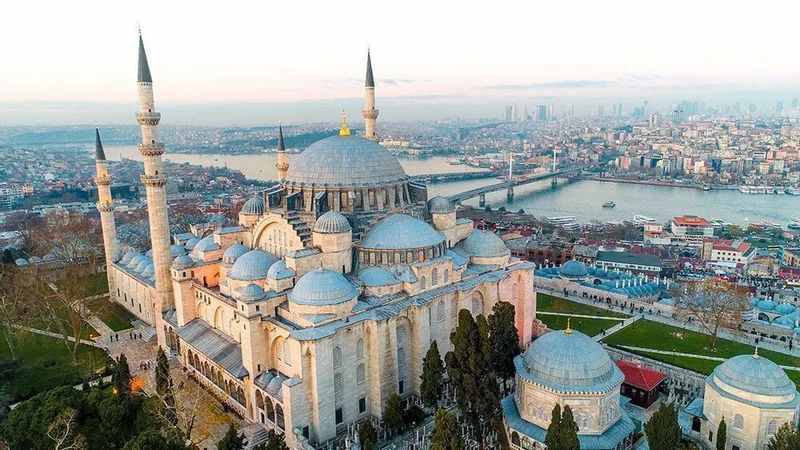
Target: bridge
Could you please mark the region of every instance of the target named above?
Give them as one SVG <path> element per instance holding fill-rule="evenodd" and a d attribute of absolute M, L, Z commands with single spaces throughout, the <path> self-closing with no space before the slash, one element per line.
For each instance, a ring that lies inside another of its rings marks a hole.
<path fill-rule="evenodd" d="M 522 176 L 513 178 L 511 182 L 505 181 L 474 189 L 449 196 L 448 198 L 452 203 L 457 204 L 469 199 L 477 197 L 481 198 L 481 205 L 485 204 L 485 194 L 498 191 L 505 189 L 507 192 L 507 197 L 509 201 L 513 200 L 514 193 L 513 187 L 529 184 L 541 180 L 552 178 L 554 187 L 556 184 L 556 178 L 562 176 L 573 174 L 581 171 L 581 168 L 572 168 L 570 169 L 565 169 L 538 174 L 530 176 Z"/>
<path fill-rule="evenodd" d="M 412 180 L 425 182 L 426 183 L 433 183 L 468 180 L 498 177 L 497 176 L 501 173 L 498 171 L 485 170 L 487 171 L 475 171 L 455 173 L 454 172 L 448 173 L 436 173 L 410 176 Z"/>

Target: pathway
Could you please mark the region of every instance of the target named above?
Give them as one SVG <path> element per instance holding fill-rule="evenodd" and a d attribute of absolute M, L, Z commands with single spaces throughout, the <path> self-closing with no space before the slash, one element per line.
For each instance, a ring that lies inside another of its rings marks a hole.
<path fill-rule="evenodd" d="M 47 330 L 43 330 L 29 327 L 25 327 L 17 325 L 12 325 L 13 327 L 37 334 L 55 338 L 59 339 L 63 339 L 65 337 L 59 333 L 52 332 Z M 100 348 L 104 348 L 103 346 L 92 340 L 80 339 L 80 343 L 82 344 Z M 66 338 L 73 343 L 76 340 L 71 336 Z"/>
<path fill-rule="evenodd" d="M 627 326 L 632 324 L 641 318 L 641 316 L 633 316 L 633 317 L 626 319 L 622 321 L 616 325 L 593 337 L 594 340 L 598 342 L 610 335 L 613 334 Z"/>
<path fill-rule="evenodd" d="M 643 352 L 667 355 L 673 356 L 686 357 L 709 360 L 723 362 L 730 358 L 717 357 L 697 354 L 653 349 L 631 346 L 626 346 L 620 345 L 619 347 L 635 352 Z M 779 366 L 786 370 L 800 371 L 800 367 L 790 366 Z"/>
<path fill-rule="evenodd" d="M 537 315 L 564 316 L 574 318 L 602 319 L 620 321 L 625 320 L 625 318 L 609 316 L 598 316 L 582 314 L 578 314 L 562 313 L 542 311 L 537 311 Z"/>

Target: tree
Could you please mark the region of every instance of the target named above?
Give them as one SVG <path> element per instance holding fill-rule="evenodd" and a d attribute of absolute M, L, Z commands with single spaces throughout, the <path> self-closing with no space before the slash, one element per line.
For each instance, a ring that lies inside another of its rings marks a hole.
<path fill-rule="evenodd" d="M 386 408 L 385 406 L 382 419 L 394 432 L 401 430 L 404 424 L 404 409 L 402 401 L 399 395 L 395 394 L 391 394 L 387 399 Z"/>
<path fill-rule="evenodd" d="M 460 450 L 465 448 L 465 446 L 459 425 L 454 415 L 443 409 L 439 409 L 436 413 L 434 421 L 434 425 L 431 438 L 430 450 Z"/>
<path fill-rule="evenodd" d="M 719 423 L 716 438 L 717 439 L 716 444 L 716 450 L 726 450 L 727 434 L 727 426 L 723 417 Z"/>
<path fill-rule="evenodd" d="M 678 421 L 678 411 L 674 404 L 667 404 L 665 403 L 657 410 L 645 425 L 645 429 L 650 449 L 655 450 L 673 450 L 678 447 L 681 441 L 681 430 Z"/>
<path fill-rule="evenodd" d="M 773 436 L 768 445 L 767 450 L 793 450 L 800 449 L 800 425 L 796 425 L 791 422 L 787 422 L 778 429 L 776 434 Z"/>
<path fill-rule="evenodd" d="M 117 359 L 112 374 L 112 384 L 115 393 L 127 395 L 131 393 L 131 375 L 129 366 L 125 355 L 123 352 Z"/>
<path fill-rule="evenodd" d="M 174 393 L 172 387 L 172 381 L 169 368 L 169 363 L 163 349 L 159 346 L 157 352 L 155 374 L 156 394 L 163 400 L 162 405 L 165 418 L 170 424 L 177 425 L 177 417 Z"/>
<path fill-rule="evenodd" d="M 445 370 L 438 348 L 438 343 L 434 340 L 431 344 L 423 360 L 423 371 L 421 377 L 420 396 L 423 404 L 429 407 L 435 406 L 441 398 L 444 388 L 444 376 Z"/>
<path fill-rule="evenodd" d="M 285 442 L 285 435 L 278 433 L 273 429 L 269 429 L 267 436 L 267 441 L 263 443 L 256 446 L 253 450 L 289 450 L 289 449 Z"/>
<path fill-rule="evenodd" d="M 551 415 L 551 420 L 547 430 L 544 443 L 549 450 L 560 450 L 559 445 L 560 441 L 561 412 L 560 404 L 556 404 L 553 409 Z"/>
<path fill-rule="evenodd" d="M 371 420 L 368 419 L 359 424 L 358 431 L 358 435 L 362 450 L 373 450 L 375 445 L 377 441 L 377 436 Z"/>
<path fill-rule="evenodd" d="M 223 437 L 217 444 L 217 450 L 244 450 L 246 443 L 245 437 L 238 432 L 234 427 L 233 424 L 230 424 L 229 429 Z"/>
<path fill-rule="evenodd" d="M 706 333 L 710 335 L 709 342 L 709 348 L 715 348 L 718 333 L 720 328 L 738 329 L 742 319 L 742 315 L 749 307 L 746 289 L 724 280 L 716 278 L 710 278 L 704 281 L 685 285 L 681 291 L 677 293 L 677 307 L 701 326 Z"/>
<path fill-rule="evenodd" d="M 514 358 L 520 354 L 518 330 L 515 325 L 515 309 L 513 305 L 504 301 L 495 304 L 488 320 L 490 332 L 489 337 L 491 356 L 491 360 L 493 364 L 493 369 L 498 376 L 506 380 L 515 374 Z"/>
<path fill-rule="evenodd" d="M 84 436 L 77 432 L 77 426 L 76 419 L 77 411 L 72 408 L 66 408 L 59 413 L 47 429 L 47 436 L 53 443 L 53 450 L 81 450 L 87 448 L 86 440 Z"/>
<path fill-rule="evenodd" d="M 1 264 L 0 269 L 0 331 L 8 347 L 12 361 L 16 361 L 18 357 L 17 352 L 17 341 L 25 331 L 25 326 L 29 325 L 33 296 L 30 295 L 28 286 L 33 281 L 29 271 L 25 271 L 9 264 Z"/>
<path fill-rule="evenodd" d="M 150 450 L 154 449 L 169 450 L 188 450 L 188 447 L 178 440 L 170 439 L 166 438 L 156 431 L 154 430 L 149 430 L 141 433 L 134 439 L 128 442 L 123 448 L 123 450 Z"/>
<path fill-rule="evenodd" d="M 580 443 L 577 434 L 579 430 L 570 407 L 565 404 L 561 418 L 558 437 L 559 443 L 559 450 L 580 450 Z"/>

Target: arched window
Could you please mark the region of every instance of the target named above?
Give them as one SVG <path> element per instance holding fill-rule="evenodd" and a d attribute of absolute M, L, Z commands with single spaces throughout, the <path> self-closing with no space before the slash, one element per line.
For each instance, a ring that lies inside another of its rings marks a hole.
<path fill-rule="evenodd" d="M 519 434 L 515 431 L 511 433 L 511 444 L 518 447 L 521 445 L 520 440 Z"/>
<path fill-rule="evenodd" d="M 451 311 L 450 309 L 451 314 L 451 318 L 456 318 L 458 314 L 458 300 L 454 297 L 451 301 Z"/>
<path fill-rule="evenodd" d="M 398 368 L 404 368 L 406 363 L 406 356 L 405 349 L 401 347 L 397 349 Z"/>
<path fill-rule="evenodd" d="M 363 338 L 359 338 L 356 343 L 356 359 L 361 361 L 364 357 L 364 342 Z"/>
<path fill-rule="evenodd" d="M 443 322 L 445 317 L 445 305 L 443 300 L 437 303 L 436 310 L 436 321 L 439 322 Z"/>
<path fill-rule="evenodd" d="M 358 365 L 356 373 L 356 380 L 357 384 L 361 384 L 365 382 L 366 378 L 366 373 L 365 366 L 363 363 Z"/>
<path fill-rule="evenodd" d="M 290 342 L 286 341 L 284 344 L 283 358 L 286 365 L 291 365 L 291 355 Z"/>
<path fill-rule="evenodd" d="M 341 348 L 337 346 L 333 348 L 333 365 L 334 369 L 340 369 L 342 366 L 342 355 Z"/>
<path fill-rule="evenodd" d="M 434 268 L 431 273 L 431 286 L 436 286 L 438 283 L 439 282 L 438 277 L 438 269 L 436 268 Z"/>
<path fill-rule="evenodd" d="M 778 426 L 776 420 L 771 420 L 768 424 L 767 431 L 767 435 L 771 437 L 777 433 Z"/>
<path fill-rule="evenodd" d="M 483 295 L 479 292 L 475 292 L 472 296 L 472 311 L 473 315 L 483 314 L 484 309 L 483 306 Z"/>
<path fill-rule="evenodd" d="M 425 276 L 422 276 L 420 279 L 420 287 L 423 291 L 424 290 L 427 288 L 427 280 Z"/>
<path fill-rule="evenodd" d="M 334 375 L 334 385 L 335 399 L 337 402 L 341 402 L 343 397 L 343 383 L 342 376 L 339 372 Z"/>
<path fill-rule="evenodd" d="M 737 414 L 734 416 L 733 427 L 733 428 L 741 430 L 744 428 L 744 418 L 741 414 Z"/>
<path fill-rule="evenodd" d="M 281 405 L 276 405 L 275 409 L 276 411 L 276 418 L 275 422 L 279 429 L 284 430 L 285 425 L 283 409 Z"/>
<path fill-rule="evenodd" d="M 443 283 L 445 284 L 449 283 L 449 270 L 445 270 L 443 276 Z"/>
<path fill-rule="evenodd" d="M 282 361 L 284 358 L 284 340 L 281 336 L 280 337 L 276 339 L 276 341 L 274 349 L 275 356 L 278 360 Z"/>

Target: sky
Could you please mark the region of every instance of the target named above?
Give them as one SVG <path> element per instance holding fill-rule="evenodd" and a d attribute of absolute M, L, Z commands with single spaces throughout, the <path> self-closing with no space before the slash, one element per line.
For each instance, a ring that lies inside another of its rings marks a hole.
<path fill-rule="evenodd" d="M 282 104 L 300 121 L 304 109 L 312 111 L 304 118 L 312 122 L 327 117 L 327 107 L 338 103 L 357 112 L 357 100 L 362 94 L 366 48 L 372 49 L 379 103 L 407 105 L 401 114 L 382 113 L 382 118 L 404 120 L 438 111 L 456 115 L 460 104 L 467 110 L 494 109 L 499 116 L 505 103 L 556 102 L 562 98 L 581 103 L 641 99 L 660 96 L 674 100 L 699 96 L 766 96 L 773 105 L 772 97 L 800 91 L 800 51 L 793 22 L 800 11 L 798 2 L 764 0 L 759 2 L 721 1 L 506 1 L 252 1 L 54 1 L 31 0 L 4 2 L 0 19 L 0 124 L 82 122 L 85 115 L 108 115 L 113 121 L 135 102 L 137 27 L 141 25 L 154 80 L 157 104 L 172 107 L 183 122 L 195 119 L 234 123 L 277 120 Z M 248 117 L 247 109 L 230 112 L 226 104 L 267 104 L 256 109 L 263 117 Z"/>

